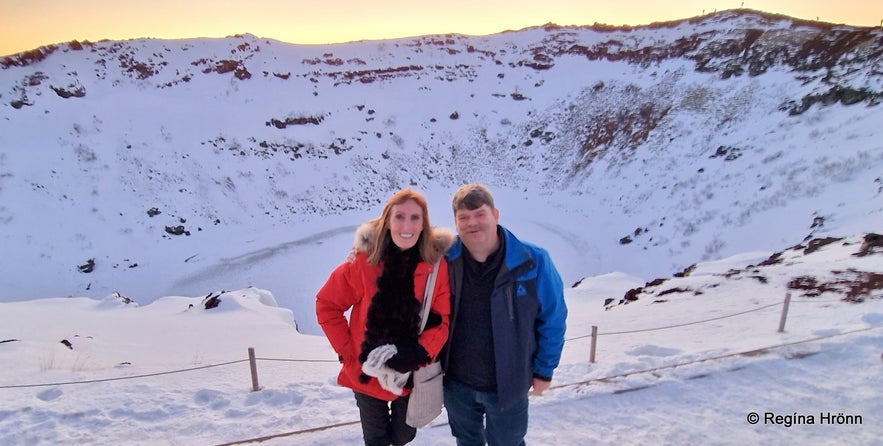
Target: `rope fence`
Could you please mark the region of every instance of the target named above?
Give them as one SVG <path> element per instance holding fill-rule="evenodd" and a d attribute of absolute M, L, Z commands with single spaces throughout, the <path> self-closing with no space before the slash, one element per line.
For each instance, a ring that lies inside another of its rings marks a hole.
<path fill-rule="evenodd" d="M 773 307 L 782 306 L 777 332 L 783 333 L 787 318 L 791 302 L 791 294 L 787 292 L 783 301 L 761 306 L 753 309 L 722 316 L 695 321 L 657 327 L 630 330 L 607 332 L 599 332 L 599 327 L 594 324 L 591 328 L 591 334 L 565 339 L 565 342 L 574 341 L 589 338 L 591 339 L 589 358 L 590 363 L 596 363 L 596 357 L 598 340 L 600 336 L 606 336 L 642 333 L 665 330 L 703 324 L 744 315 L 765 310 Z M 828 303 L 839 302 L 831 300 L 822 301 L 802 301 L 799 303 Z"/>
<path fill-rule="evenodd" d="M 257 361 L 278 362 L 323 363 L 340 363 L 335 359 L 302 359 L 257 357 L 253 348 L 248 348 L 248 359 L 243 359 L 183 369 L 153 373 L 120 377 L 77 381 L 8 385 L 0 385 L 0 389 L 11 389 L 100 383 L 144 378 L 191 372 L 249 362 L 251 375 L 252 391 L 260 391 L 257 366 Z M 579 388 L 595 383 L 609 382 L 614 379 L 649 373 L 711 361 L 715 361 L 738 356 L 750 356 L 776 349 L 795 345 L 821 341 L 827 339 L 883 328 L 883 325 L 864 328 L 744 351 L 701 358 L 680 363 L 664 365 L 640 370 L 635 370 L 613 375 L 552 386 L 548 390 L 553 391 L 572 387 Z M 778 332 L 783 332 L 791 299 L 789 292 L 783 301 L 761 306 L 753 309 L 717 317 L 671 325 L 648 328 L 598 333 L 598 326 L 592 326 L 592 334 L 565 339 L 565 343 L 590 338 L 592 342 L 589 362 L 594 363 L 597 340 L 602 336 L 623 335 L 673 329 L 702 324 L 740 316 L 769 309 L 773 307 L 782 306 L 782 310 L 778 328 Z M 240 444 L 262 442 L 270 439 L 322 431 L 356 424 L 360 421 L 349 421 L 295 431 L 247 439 L 223 444 L 217 446 L 230 446 Z M 840 301 L 828 301 L 812 300 L 799 303 L 831 303 Z"/>
<path fill-rule="evenodd" d="M 256 366 L 257 361 L 280 362 L 339 363 L 339 360 L 311 359 L 272 358 L 256 357 L 253 348 L 248 348 L 249 358 L 183 369 L 129 376 L 78 381 L 9 385 L 0 385 L 0 389 L 29 388 L 98 383 L 145 378 L 190 372 L 248 362 L 250 365 L 253 391 L 260 390 Z M 596 355 L 597 341 L 600 336 L 608 336 L 641 333 L 671 329 L 717 321 L 764 310 L 781 305 L 783 306 L 782 316 L 779 325 L 779 332 L 783 331 L 790 300 L 790 293 L 787 293 L 784 301 L 766 305 L 749 310 L 712 318 L 678 324 L 641 329 L 598 333 L 598 326 L 592 326 L 592 334 L 565 339 L 565 343 L 587 338 L 591 338 L 592 342 L 590 354 L 590 362 L 594 364 Z M 814 301 L 803 301 L 800 303 L 830 303 L 839 302 L 838 300 Z"/>
<path fill-rule="evenodd" d="M 715 361 L 740 356 L 753 356 L 776 349 L 814 342 L 837 337 L 883 328 L 883 325 L 870 327 L 797 341 L 738 352 L 697 359 L 685 362 L 660 366 L 601 377 L 594 378 L 587 380 L 551 386 L 547 391 L 554 391 L 573 387 L 578 389 L 596 383 L 606 383 L 614 379 L 622 378 L 682 367 L 704 362 Z M 245 439 L 221 444 L 214 446 L 230 446 L 254 443 L 261 443 L 267 440 L 288 437 L 318 432 L 341 427 L 356 425 L 361 422 L 357 420 L 298 430 Z M 426 426 L 428 429 L 447 425 L 446 421 Z"/>
<path fill-rule="evenodd" d="M 339 363 L 335 360 L 318 360 L 296 359 L 258 358 L 249 358 L 189 368 L 176 370 L 137 375 L 109 378 L 75 381 L 31 384 L 5 385 L 0 385 L 0 389 L 28 388 L 37 387 L 47 387 L 68 385 L 87 384 L 136 379 L 146 378 L 201 370 L 260 360 L 269 361 L 303 362 L 316 363 Z"/>
<path fill-rule="evenodd" d="M 781 305 L 781 303 L 776 303 L 741 312 L 713 318 L 679 324 L 642 329 L 612 332 L 598 333 L 598 336 L 620 335 L 640 333 L 663 330 L 701 324 L 725 319 L 751 313 L 763 310 L 769 308 Z M 568 339 L 564 342 L 573 341 L 590 337 L 593 335 L 589 334 Z"/>
<path fill-rule="evenodd" d="M 879 326 L 874 326 L 828 335 L 764 347 L 743 351 L 701 358 L 685 362 L 665 365 L 644 369 L 631 371 L 613 375 L 576 382 L 551 386 L 548 390 L 560 389 L 570 387 L 579 387 L 586 386 L 594 382 L 605 382 L 612 379 L 628 377 L 634 375 L 650 373 L 656 372 L 661 370 L 672 369 L 704 362 L 720 360 L 733 357 L 742 356 L 755 356 L 759 354 L 768 352 L 775 349 L 816 342 L 824 340 L 883 328 L 883 325 Z"/>

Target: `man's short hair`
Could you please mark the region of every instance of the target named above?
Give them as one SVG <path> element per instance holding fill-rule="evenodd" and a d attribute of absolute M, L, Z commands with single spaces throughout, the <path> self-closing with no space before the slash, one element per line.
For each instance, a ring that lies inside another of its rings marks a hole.
<path fill-rule="evenodd" d="M 452 207 L 455 214 L 460 209 L 475 210 L 486 204 L 492 209 L 495 208 L 493 196 L 487 187 L 481 184 L 475 183 L 471 183 L 460 187 L 455 193 L 452 200 Z"/>

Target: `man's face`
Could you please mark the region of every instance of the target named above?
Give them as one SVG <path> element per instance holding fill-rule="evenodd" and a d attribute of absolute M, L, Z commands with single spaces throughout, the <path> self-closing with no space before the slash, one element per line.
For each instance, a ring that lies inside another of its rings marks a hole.
<path fill-rule="evenodd" d="M 463 208 L 458 209 L 455 214 L 455 225 L 462 242 L 472 252 L 489 250 L 496 246 L 497 240 L 497 226 L 499 218 L 499 210 L 490 208 L 487 204 L 483 204 L 482 206 L 474 210 L 470 210 Z"/>

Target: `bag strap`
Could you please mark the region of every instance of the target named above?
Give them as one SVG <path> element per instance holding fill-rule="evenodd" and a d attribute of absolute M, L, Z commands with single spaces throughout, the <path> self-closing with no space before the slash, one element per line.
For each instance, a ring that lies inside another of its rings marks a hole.
<path fill-rule="evenodd" d="M 437 273 L 439 266 L 440 260 L 433 263 L 433 268 L 427 279 L 424 296 L 423 304 L 421 312 L 421 320 L 418 334 L 422 332 L 427 322 L 428 314 L 430 309 L 432 298 L 434 293 L 434 289 Z"/>

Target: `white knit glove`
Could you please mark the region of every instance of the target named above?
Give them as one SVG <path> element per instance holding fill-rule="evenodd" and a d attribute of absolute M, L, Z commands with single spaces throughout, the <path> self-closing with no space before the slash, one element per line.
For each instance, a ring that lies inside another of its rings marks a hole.
<path fill-rule="evenodd" d="M 386 361 L 398 352 L 394 344 L 385 344 L 374 349 L 369 353 L 367 359 L 362 365 L 362 371 L 367 375 L 377 378 L 382 388 L 397 395 L 401 395 L 404 387 L 408 380 L 410 373 L 400 373 L 386 366 Z"/>

